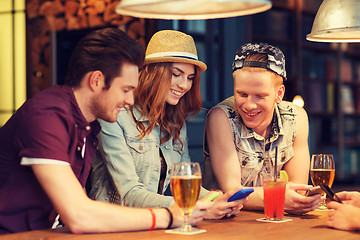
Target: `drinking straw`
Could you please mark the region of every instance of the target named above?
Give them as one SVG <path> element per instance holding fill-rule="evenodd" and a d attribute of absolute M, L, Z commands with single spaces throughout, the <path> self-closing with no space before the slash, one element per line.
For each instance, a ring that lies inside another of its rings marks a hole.
<path fill-rule="evenodd" d="M 274 182 L 278 181 L 277 180 L 277 160 L 278 150 L 278 146 L 276 146 L 275 151 L 275 162 L 274 177 Z"/>

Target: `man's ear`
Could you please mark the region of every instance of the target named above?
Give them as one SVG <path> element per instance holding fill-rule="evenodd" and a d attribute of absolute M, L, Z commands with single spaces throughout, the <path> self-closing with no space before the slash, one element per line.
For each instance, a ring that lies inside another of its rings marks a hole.
<path fill-rule="evenodd" d="M 278 87 L 276 95 L 276 100 L 275 100 L 278 105 L 282 100 L 284 96 L 285 92 L 285 87 L 286 86 L 282 85 Z"/>
<path fill-rule="evenodd" d="M 104 83 L 105 79 L 103 73 L 101 71 L 97 70 L 92 72 L 91 71 L 89 78 L 89 83 L 90 89 L 94 91 L 100 87 L 103 88 Z"/>

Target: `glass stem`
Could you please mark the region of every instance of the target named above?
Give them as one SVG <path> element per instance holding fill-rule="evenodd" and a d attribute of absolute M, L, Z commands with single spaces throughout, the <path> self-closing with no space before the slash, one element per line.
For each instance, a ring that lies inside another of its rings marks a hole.
<path fill-rule="evenodd" d="M 184 215 L 184 219 L 183 230 L 186 232 L 190 231 L 192 227 L 191 226 L 189 222 L 190 222 L 190 215 L 189 213 L 185 213 Z"/>
<path fill-rule="evenodd" d="M 326 200 L 323 200 L 321 203 L 320 207 L 318 209 L 322 210 L 326 210 L 327 209 L 326 204 Z M 326 194 L 324 193 L 321 195 L 326 197 Z"/>
<path fill-rule="evenodd" d="M 326 196 L 325 192 L 323 196 L 325 197 L 325 199 L 322 201 L 322 205 L 325 206 L 326 206 L 326 201 L 325 203 L 326 199 Z"/>

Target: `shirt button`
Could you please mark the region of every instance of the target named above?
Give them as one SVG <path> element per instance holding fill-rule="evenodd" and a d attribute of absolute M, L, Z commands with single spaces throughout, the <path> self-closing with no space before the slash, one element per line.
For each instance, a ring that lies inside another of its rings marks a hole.
<path fill-rule="evenodd" d="M 170 147 L 171 146 L 167 145 L 166 144 L 165 149 L 169 149 Z"/>
<path fill-rule="evenodd" d="M 85 128 L 88 132 L 91 128 L 90 126 L 86 126 Z"/>
<path fill-rule="evenodd" d="M 77 151 L 80 151 L 81 149 L 81 147 L 79 146 L 77 146 Z"/>

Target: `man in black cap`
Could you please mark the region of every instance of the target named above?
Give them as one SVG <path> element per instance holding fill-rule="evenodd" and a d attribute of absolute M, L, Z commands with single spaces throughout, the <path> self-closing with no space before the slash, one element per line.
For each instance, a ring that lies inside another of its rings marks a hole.
<path fill-rule="evenodd" d="M 319 206 L 321 199 L 320 194 L 310 197 L 306 197 L 299 193 L 312 187 L 307 185 L 310 161 L 308 145 L 308 118 L 304 109 L 296 106 L 290 102 L 282 101 L 285 91 L 283 81 L 286 80 L 285 59 L 284 55 L 280 49 L 265 43 L 254 44 L 248 43 L 238 49 L 232 66 L 234 83 L 234 95 L 220 103 L 209 111 L 205 128 L 204 149 L 204 169 L 203 177 L 204 187 L 211 189 L 217 188 L 225 192 L 236 186 L 252 187 L 256 190 L 249 197 L 248 203 L 244 204 L 244 208 L 251 209 L 263 209 L 263 178 L 268 172 L 265 166 L 270 160 L 274 167 L 276 158 L 278 172 L 282 169 L 287 171 L 290 182 L 287 187 L 285 202 L 285 211 L 296 214 L 301 214 L 313 210 Z"/>

